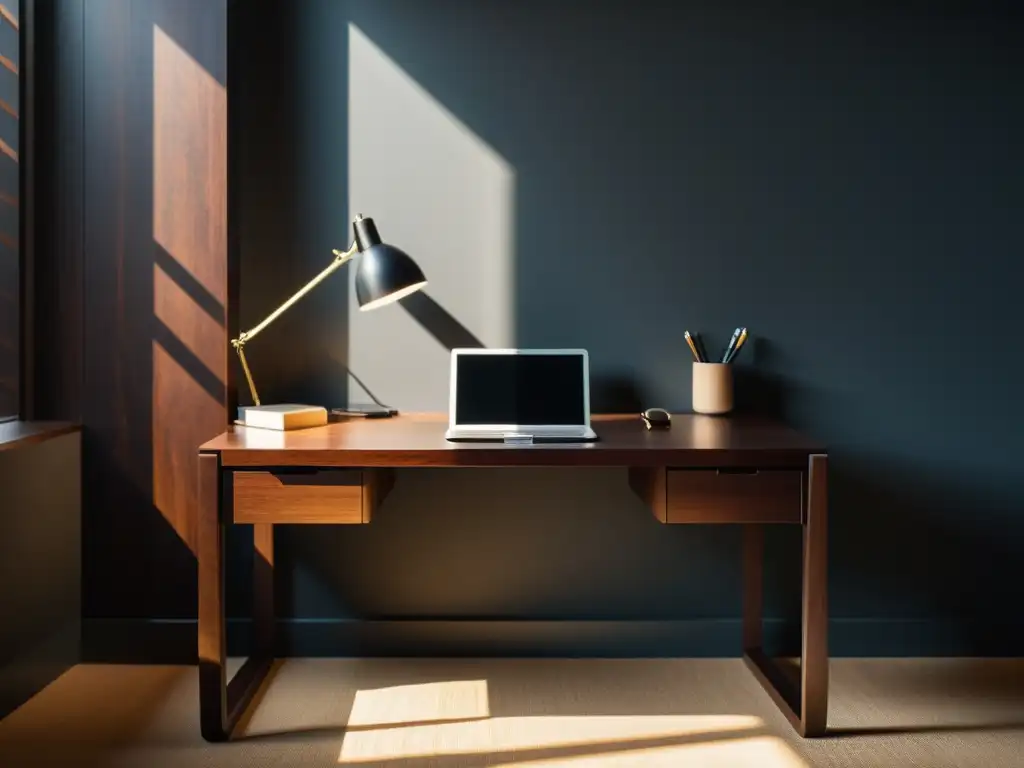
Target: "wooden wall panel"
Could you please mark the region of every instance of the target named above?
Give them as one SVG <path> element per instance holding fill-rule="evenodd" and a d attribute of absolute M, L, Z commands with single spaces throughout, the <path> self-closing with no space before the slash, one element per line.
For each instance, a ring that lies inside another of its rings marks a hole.
<path fill-rule="evenodd" d="M 198 461 L 197 446 L 209 439 L 211 429 L 215 434 L 223 428 L 224 404 L 210 395 L 158 342 L 153 341 L 153 360 L 153 503 L 163 519 L 174 531 L 191 552 L 195 552 Z"/>
<path fill-rule="evenodd" d="M 153 345 L 153 499 L 156 507 L 193 552 L 197 498 L 198 445 L 223 430 L 225 423 L 227 252 L 227 104 L 225 87 L 192 56 L 185 47 L 157 23 L 153 24 L 153 150 L 153 237 L 161 263 L 154 265 L 154 309 L 162 335 Z"/>
<path fill-rule="evenodd" d="M 227 151 L 226 88 L 158 25 L 153 26 L 153 88 L 154 110 L 153 143 L 153 238 L 223 305 L 226 299 L 227 198 L 226 175 Z"/>
<path fill-rule="evenodd" d="M 226 180 L 225 3 L 191 0 L 90 0 L 82 29 L 82 141 L 84 161 L 81 190 L 83 244 L 82 323 L 83 350 L 81 416 L 85 429 L 84 610 L 87 617 L 193 617 L 196 609 L 194 545 L 197 447 L 226 424 Z"/>
<path fill-rule="evenodd" d="M 155 318 L 162 326 L 165 332 L 181 343 L 190 355 L 219 383 L 223 383 L 225 363 L 224 344 L 225 336 L 222 312 L 213 315 L 190 295 L 187 290 L 158 263 L 153 265 L 153 297 Z"/>

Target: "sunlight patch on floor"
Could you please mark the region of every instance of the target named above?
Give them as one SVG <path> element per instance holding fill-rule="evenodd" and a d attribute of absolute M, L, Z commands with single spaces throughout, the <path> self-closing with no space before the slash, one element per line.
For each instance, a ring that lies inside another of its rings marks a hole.
<path fill-rule="evenodd" d="M 345 764 L 370 763 L 374 761 L 461 755 L 492 755 L 500 759 L 514 755 L 517 761 L 573 761 L 572 765 L 591 765 L 582 758 L 613 759 L 617 765 L 633 759 L 653 760 L 674 759 L 684 752 L 688 757 L 697 746 L 717 746 L 729 752 L 722 765 L 796 766 L 802 764 L 794 757 L 783 763 L 759 747 L 762 740 L 743 737 L 757 736 L 764 723 L 760 718 L 742 715 L 597 716 L 500 717 L 468 721 L 423 724 L 422 712 L 419 717 L 421 724 L 348 731 L 344 737 L 339 762 Z M 749 755 L 750 762 L 736 762 L 742 755 Z"/>
<path fill-rule="evenodd" d="M 629 750 L 536 760 L 515 759 L 511 762 L 494 763 L 494 768 L 506 768 L 513 765 L 534 768 L 628 768 L 632 766 L 647 768 L 654 766 L 684 766 L 695 768 L 807 768 L 807 764 L 780 739 L 770 736 L 755 737 Z"/>
<path fill-rule="evenodd" d="M 489 716 L 487 680 L 468 680 L 398 686 L 357 691 L 348 721 L 348 727 L 378 725 L 424 723 L 485 718 Z"/>

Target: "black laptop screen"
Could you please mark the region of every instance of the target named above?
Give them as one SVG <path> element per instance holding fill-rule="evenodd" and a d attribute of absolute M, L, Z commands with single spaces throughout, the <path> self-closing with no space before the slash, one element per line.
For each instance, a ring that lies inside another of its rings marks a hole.
<path fill-rule="evenodd" d="M 457 356 L 456 424 L 463 425 L 498 424 L 543 425 L 583 425 L 586 421 L 584 394 L 584 356 L 579 354 L 471 354 Z"/>

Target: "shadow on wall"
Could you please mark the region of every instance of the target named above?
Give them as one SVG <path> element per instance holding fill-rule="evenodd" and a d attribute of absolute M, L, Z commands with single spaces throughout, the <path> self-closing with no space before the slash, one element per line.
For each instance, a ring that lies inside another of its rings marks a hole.
<path fill-rule="evenodd" d="M 485 345 L 469 330 L 428 294 L 422 290 L 401 300 L 401 305 L 432 337 L 448 351 L 458 348 L 481 348 Z"/>
<path fill-rule="evenodd" d="M 1022 618 L 1002 609 L 1021 600 L 1020 584 L 1013 574 L 1024 551 L 1013 531 L 1023 509 L 1020 480 L 981 459 L 954 458 L 947 472 L 943 461 L 928 462 L 920 453 L 908 453 L 905 442 L 914 442 L 914 435 L 902 435 L 890 444 L 875 444 L 856 435 L 856 439 L 836 439 L 830 447 L 831 610 L 833 617 L 906 621 L 903 631 L 886 638 L 892 654 L 943 655 L 955 654 L 1019 655 Z M 779 344 L 765 339 L 756 339 L 747 363 L 736 368 L 736 403 L 740 410 L 768 415 L 798 424 L 820 422 L 824 433 L 839 432 L 854 406 L 854 396 L 815 388 L 787 374 L 794 361 Z M 858 653 L 865 643 L 866 629 L 833 636 L 832 653 L 839 655 Z M 789 600 L 785 616 L 798 616 L 798 605 Z"/>
<path fill-rule="evenodd" d="M 866 619 L 961 617 L 966 603 L 989 626 L 1024 598 L 1016 581 L 995 579 L 1021 557 L 1023 492 L 1013 458 L 1023 426 L 1015 388 L 1024 371 L 989 330 L 1011 324 L 1022 236 L 1012 217 L 1024 168 L 1020 142 L 1024 110 L 1012 97 L 1023 66 L 1005 18 L 971 10 L 947 16 L 897 3 L 838 16 L 829 11 L 763 9 L 744 3 L 558 3 L 480 4 L 379 1 L 305 3 L 294 19 L 283 2 L 262 34 L 285 52 L 274 61 L 252 62 L 255 82 L 288 83 L 305 76 L 304 102 L 283 101 L 270 111 L 265 90 L 252 96 L 254 118 L 247 142 L 266 129 L 242 176 L 250 205 L 241 223 L 256 255 L 244 272 L 268 283 L 247 294 L 244 306 L 274 307 L 274 293 L 313 274 L 302 259 L 336 245 L 339 197 L 376 218 L 386 239 L 409 249 L 431 279 L 431 293 L 366 316 L 327 292 L 260 339 L 277 372 L 277 397 L 313 400 L 340 375 L 309 361 L 329 358 L 352 365 L 385 401 L 404 409 L 443 410 L 447 388 L 444 354 L 455 345 L 589 348 L 596 409 L 689 408 L 690 359 L 681 335 L 685 328 L 705 333 L 709 349 L 720 349 L 737 323 L 751 327 L 755 342 L 736 369 L 739 409 L 779 416 L 831 445 L 833 616 Z M 734 615 L 736 540 L 695 530 L 648 533 L 629 527 L 625 497 L 579 495 L 511 525 L 467 509 L 441 484 L 417 475 L 417 487 L 438 497 L 428 516 L 410 516 L 397 487 L 388 507 L 407 522 L 388 544 L 369 531 L 326 534 L 321 565 L 295 577 L 297 612 L 357 608 L 395 616 L 425 594 L 411 588 L 409 603 L 341 586 L 376 561 L 415 563 L 421 542 L 442 518 L 452 524 L 452 572 L 434 604 L 526 615 L 579 615 L 627 612 L 658 616 Z M 532 581 L 497 591 L 510 578 L 485 558 L 468 563 L 471 535 L 508 546 L 541 540 L 559 544 L 530 557 Z M 495 285 L 510 327 L 492 336 L 467 306 L 486 309 Z M 446 223 L 461 215 L 486 241 L 446 250 Z M 603 555 L 593 568 L 565 574 L 558 558 L 568 545 Z M 1001 360 L 1001 373 L 951 360 L 950 349 L 969 342 L 979 359 Z M 967 414 L 962 393 L 985 391 L 989 407 Z M 790 600 L 779 591 L 767 597 L 770 612 L 790 614 Z M 501 262 L 507 255 L 508 275 L 465 272 Z M 315 338 L 299 352 L 292 340 L 311 328 Z M 425 357 L 394 354 L 393 338 Z M 926 318 L 912 345 L 903 331 Z M 341 547 L 354 564 L 341 566 L 331 547 Z M 788 574 L 791 558 L 768 566 Z M 461 160 L 446 166 L 442 146 Z M 381 153 L 401 145 L 401 161 Z"/>
<path fill-rule="evenodd" d="M 1015 97 L 1024 59 L 1010 32 L 1020 21 L 1020 10 L 964 7 L 949 13 L 896 3 L 839 15 L 819 9 L 790 9 L 783 25 L 776 10 L 740 3 L 642 4 L 517 4 L 512 8 L 446 2 L 427 8 L 399 1 L 352 5 L 353 22 L 423 88 L 500 153 L 516 171 L 515 345 L 589 348 L 598 403 L 688 408 L 690 359 L 681 336 L 684 328 L 708 333 L 709 348 L 720 348 L 736 324 L 749 325 L 760 344 L 738 369 L 738 400 L 745 409 L 782 416 L 828 443 L 832 450 L 832 608 L 836 617 L 975 617 L 994 626 L 1024 599 L 1023 587 L 1008 574 L 1024 553 L 1024 488 L 1013 459 L 1024 423 L 1015 389 L 1024 361 L 1001 352 L 990 329 L 1012 324 L 1023 243 L 1012 216 L 1024 174 L 1024 108 Z M 961 342 L 1000 367 L 956 365 L 949 351 Z M 985 409 L 965 411 L 963 393 L 985 391 Z M 926 317 L 912 344 L 900 330 Z M 699 576 L 684 567 L 677 578 Z M 970 636 L 974 622 L 958 624 Z"/>

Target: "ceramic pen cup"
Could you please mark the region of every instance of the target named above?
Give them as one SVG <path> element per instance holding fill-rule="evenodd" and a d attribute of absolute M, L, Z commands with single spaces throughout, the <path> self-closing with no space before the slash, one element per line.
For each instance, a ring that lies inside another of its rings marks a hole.
<path fill-rule="evenodd" d="M 693 362 L 692 367 L 692 410 L 696 413 L 713 415 L 729 413 L 733 407 L 733 386 L 732 365 L 725 363 L 705 363 Z"/>

